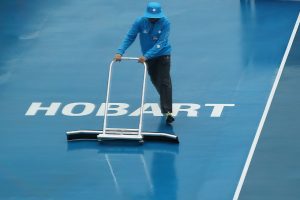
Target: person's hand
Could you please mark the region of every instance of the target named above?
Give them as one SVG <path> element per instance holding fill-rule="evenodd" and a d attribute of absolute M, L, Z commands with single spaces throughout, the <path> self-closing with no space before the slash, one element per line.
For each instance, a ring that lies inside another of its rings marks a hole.
<path fill-rule="evenodd" d="M 120 54 L 116 54 L 114 58 L 115 61 L 121 61 L 122 59 L 122 55 Z"/>
<path fill-rule="evenodd" d="M 146 59 L 144 56 L 140 56 L 142 57 L 139 57 L 138 61 L 139 63 L 143 63 L 147 60 Z"/>

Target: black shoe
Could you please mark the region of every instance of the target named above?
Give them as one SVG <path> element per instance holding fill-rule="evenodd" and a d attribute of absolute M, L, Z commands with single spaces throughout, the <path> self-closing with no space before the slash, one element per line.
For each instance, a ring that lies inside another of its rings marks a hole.
<path fill-rule="evenodd" d="M 172 114 L 168 112 L 167 114 L 166 112 L 166 123 L 169 124 L 170 124 L 175 121 L 175 119 L 172 115 Z"/>

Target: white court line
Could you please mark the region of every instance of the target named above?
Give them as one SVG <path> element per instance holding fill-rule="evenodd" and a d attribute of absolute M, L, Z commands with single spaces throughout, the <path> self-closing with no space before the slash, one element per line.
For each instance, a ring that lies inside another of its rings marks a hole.
<path fill-rule="evenodd" d="M 233 200 L 238 200 L 241 190 L 251 162 L 252 158 L 258 142 L 259 138 L 261 134 L 262 130 L 264 124 L 268 113 L 276 90 L 281 76 L 288 56 L 297 31 L 299 26 L 300 20 L 300 14 L 299 14 L 292 33 L 288 44 L 284 55 L 279 69 L 277 74 L 266 105 L 261 119 L 254 139 L 252 144 L 245 164 L 238 184 L 234 195 Z"/>

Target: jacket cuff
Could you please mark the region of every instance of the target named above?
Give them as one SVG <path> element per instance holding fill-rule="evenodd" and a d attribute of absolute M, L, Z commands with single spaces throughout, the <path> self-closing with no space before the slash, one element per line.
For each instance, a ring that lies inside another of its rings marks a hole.
<path fill-rule="evenodd" d="M 118 49 L 116 53 L 122 55 L 124 54 L 124 51 Z"/>

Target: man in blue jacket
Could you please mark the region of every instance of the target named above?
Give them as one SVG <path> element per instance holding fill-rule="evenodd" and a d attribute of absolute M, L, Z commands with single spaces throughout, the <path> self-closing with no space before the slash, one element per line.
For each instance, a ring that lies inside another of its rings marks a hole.
<path fill-rule="evenodd" d="M 134 23 L 129 31 L 120 47 L 119 47 L 115 56 L 115 61 L 121 61 L 122 56 L 128 48 L 135 40 L 138 34 L 139 35 L 141 48 L 143 56 L 139 57 L 139 62 L 142 63 L 146 62 L 148 67 L 148 73 L 150 77 L 153 84 L 158 92 L 160 96 L 160 103 L 162 112 L 166 117 L 166 123 L 170 124 L 174 121 L 174 117 L 172 115 L 172 86 L 170 74 L 170 61 L 171 47 L 168 41 L 170 30 L 170 23 L 163 13 L 160 4 L 155 2 L 148 3 L 146 12 L 143 17 L 138 18 Z"/>

